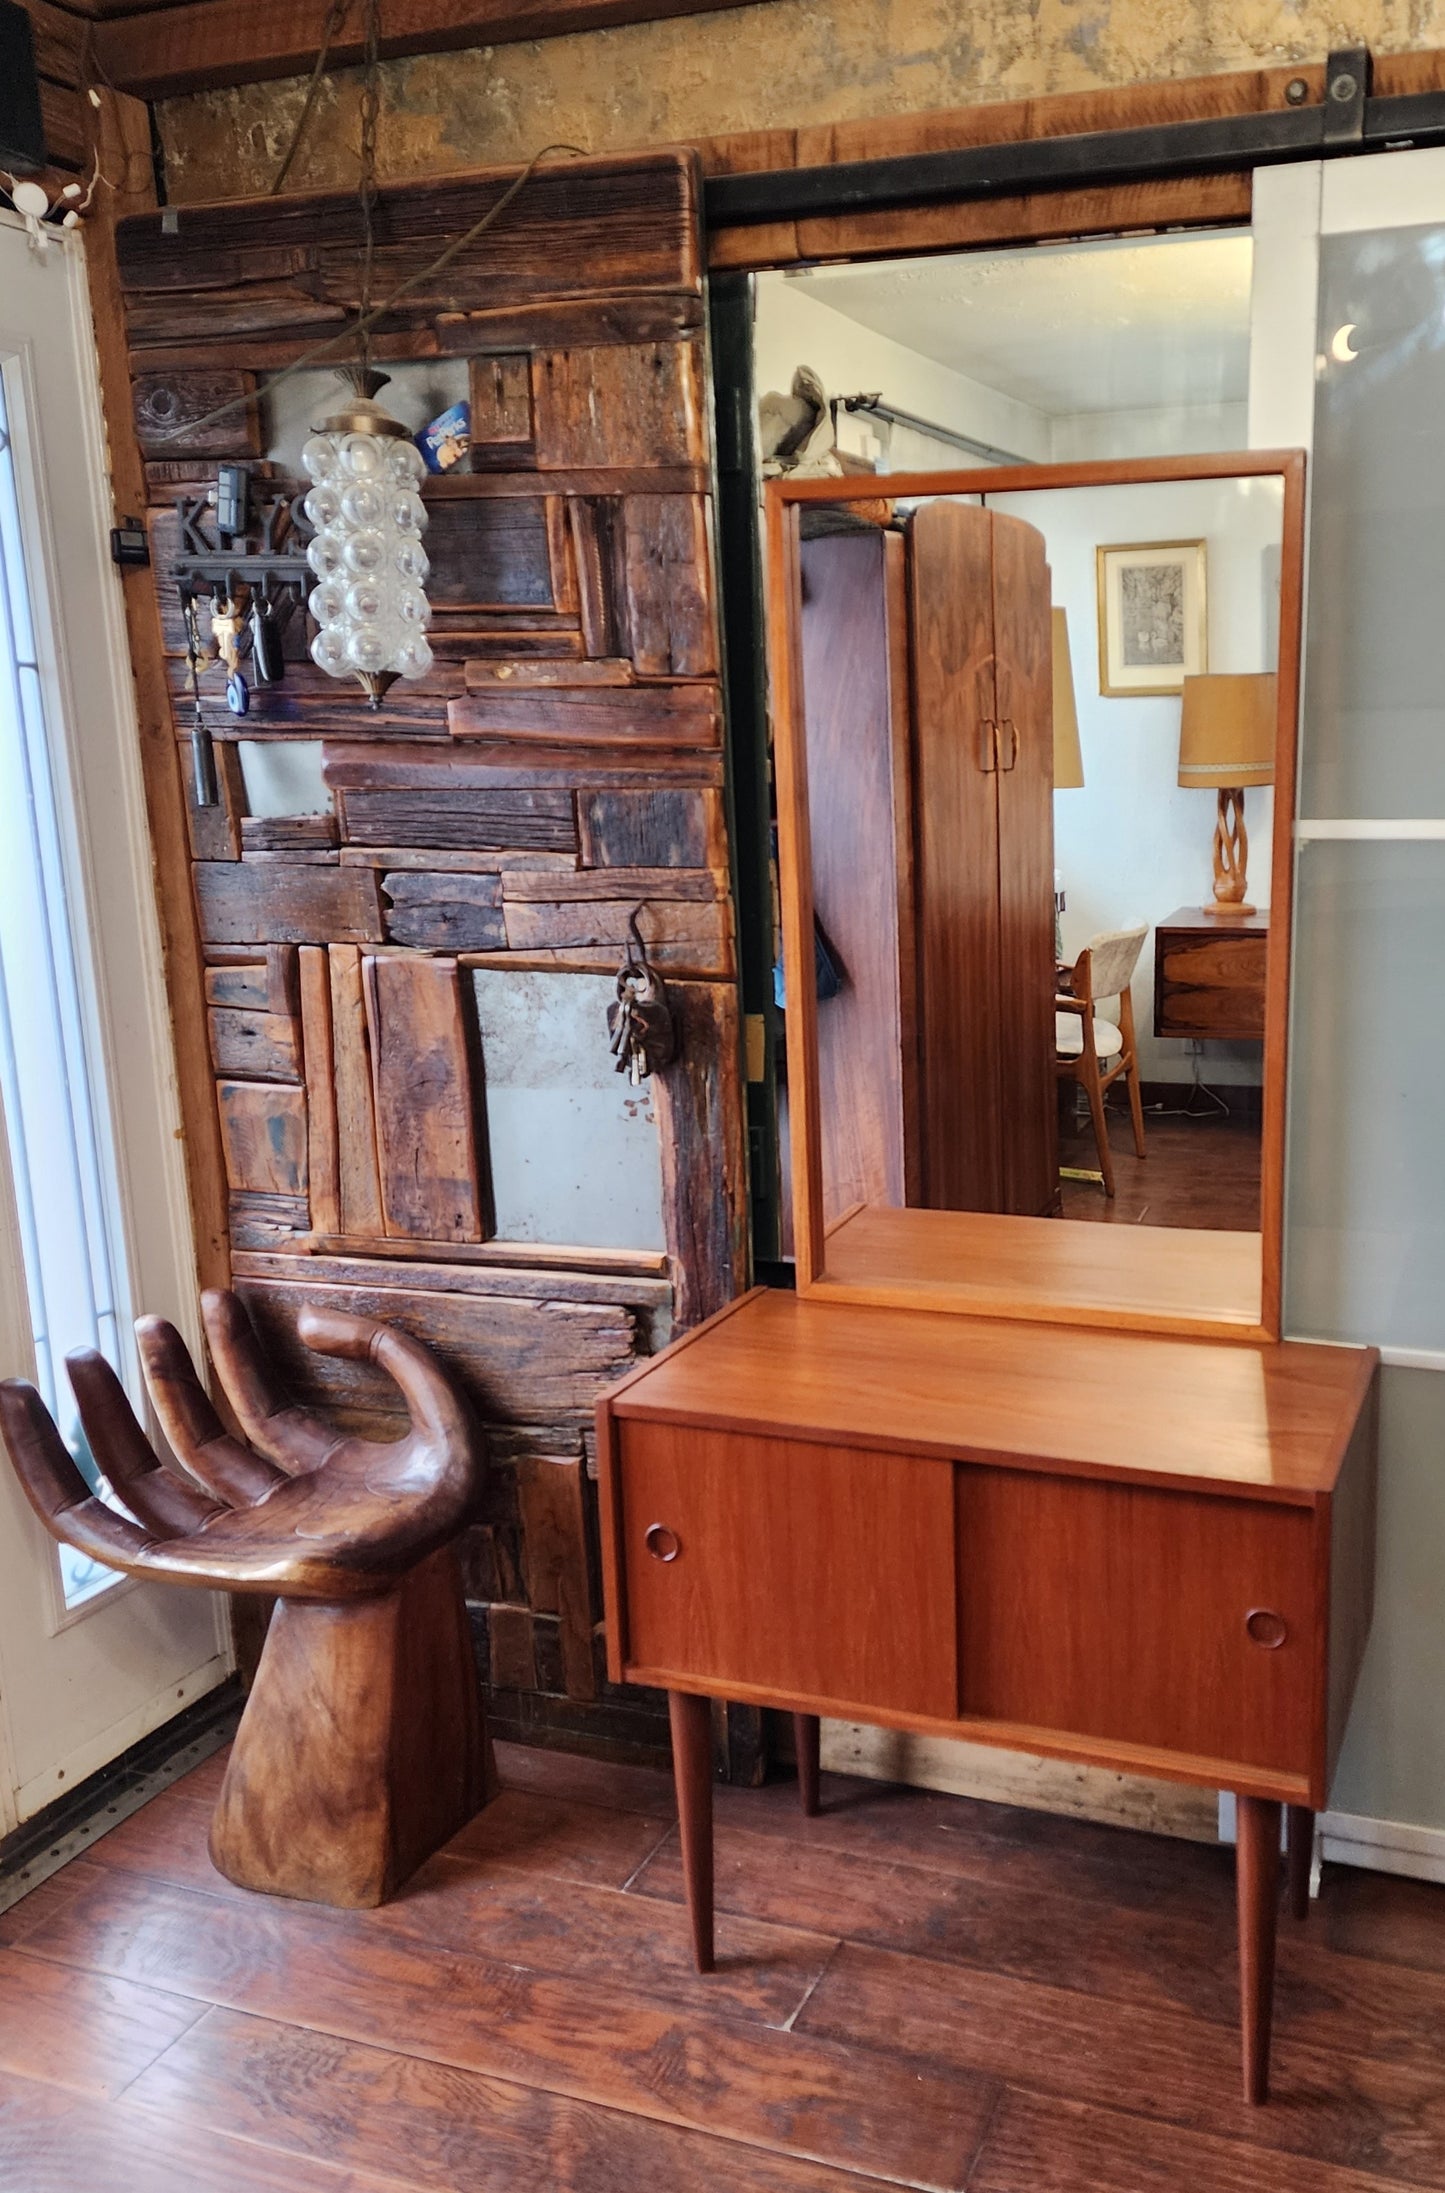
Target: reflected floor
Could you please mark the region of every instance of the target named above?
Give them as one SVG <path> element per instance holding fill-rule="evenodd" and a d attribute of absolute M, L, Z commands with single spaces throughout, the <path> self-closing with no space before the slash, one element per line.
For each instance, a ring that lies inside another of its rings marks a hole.
<path fill-rule="evenodd" d="M 1261 1130 L 1257 1120 L 1221 1117 L 1168 1117 L 1145 1112 L 1146 1159 L 1135 1157 L 1126 1104 L 1107 1106 L 1108 1127 L 1117 1194 L 1110 1200 L 1095 1183 L 1061 1180 L 1062 1216 L 1078 1220 L 1155 1226 L 1247 1231 L 1259 1228 Z M 1061 1123 L 1059 1147 L 1060 1166 L 1097 1169 L 1098 1158 L 1087 1113 L 1079 1122 L 1067 1117 Z"/>

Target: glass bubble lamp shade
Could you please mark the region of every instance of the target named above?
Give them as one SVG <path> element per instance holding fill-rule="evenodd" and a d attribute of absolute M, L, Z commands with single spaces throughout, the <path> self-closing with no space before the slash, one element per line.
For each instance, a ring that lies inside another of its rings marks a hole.
<path fill-rule="evenodd" d="M 428 518 L 417 488 L 426 466 L 404 426 L 380 408 L 370 391 L 319 423 L 302 449 L 302 463 L 313 484 L 301 507 L 315 531 L 306 553 L 317 581 L 308 603 L 318 627 L 310 652 L 317 665 L 333 677 L 358 677 L 375 709 L 395 679 L 424 677 L 434 658 L 425 633 L 431 614 L 422 585 L 430 565 L 420 537 Z"/>

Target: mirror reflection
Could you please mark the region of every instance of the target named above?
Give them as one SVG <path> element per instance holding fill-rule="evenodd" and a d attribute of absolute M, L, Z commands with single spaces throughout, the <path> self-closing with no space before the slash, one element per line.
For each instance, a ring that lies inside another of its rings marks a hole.
<path fill-rule="evenodd" d="M 816 939 L 817 1034 L 825 1222 L 831 1229 L 862 1204 L 1244 1232 L 1258 1231 L 1265 977 L 1269 928 L 1283 492 L 1277 475 L 1016 488 L 966 497 L 805 505 L 801 513 L 801 651 Z"/>

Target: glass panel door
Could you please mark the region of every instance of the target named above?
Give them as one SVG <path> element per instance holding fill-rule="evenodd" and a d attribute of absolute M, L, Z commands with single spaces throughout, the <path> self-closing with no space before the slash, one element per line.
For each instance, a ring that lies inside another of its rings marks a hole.
<path fill-rule="evenodd" d="M 0 1374 L 34 1381 L 91 1483 L 101 1485 L 76 1417 L 63 1357 L 78 1346 L 101 1349 L 144 1410 L 130 1323 L 134 1308 L 154 1309 L 194 1327 L 195 1280 L 119 584 L 106 554 L 110 515 L 83 255 L 78 238 L 58 239 L 43 256 L 30 251 L 21 225 L 0 213 Z M 26 1818 L 221 1680 L 229 1658 L 223 1606 L 209 1596 L 138 1587 L 54 1544 L 30 1512 L 7 1464 L 0 1459 L 0 1824 Z"/>

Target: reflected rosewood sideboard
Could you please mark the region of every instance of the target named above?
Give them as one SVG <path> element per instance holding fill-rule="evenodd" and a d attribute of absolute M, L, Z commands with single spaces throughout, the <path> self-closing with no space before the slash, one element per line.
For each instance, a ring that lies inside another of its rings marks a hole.
<path fill-rule="evenodd" d="M 689 1905 L 699 1969 L 712 1967 L 710 1697 L 790 1709 L 798 1718 L 804 1804 L 816 1803 L 817 1716 L 828 1715 L 980 1741 L 1234 1792 L 1239 1799 L 1238 1886 L 1244 2074 L 1249 2099 L 1266 2098 L 1282 1806 L 1289 1809 L 1292 1902 L 1303 1917 L 1314 1815 L 1325 1803 L 1370 1621 L 1374 1562 L 1376 1352 L 1293 1343 L 1235 1344 L 817 1302 L 758 1289 L 629 1376 L 598 1408 L 610 1676 L 668 1690 Z"/>

